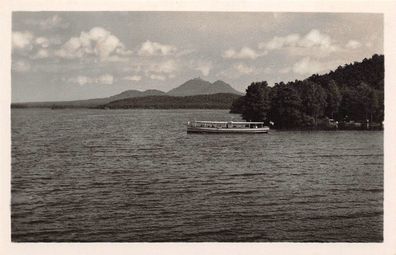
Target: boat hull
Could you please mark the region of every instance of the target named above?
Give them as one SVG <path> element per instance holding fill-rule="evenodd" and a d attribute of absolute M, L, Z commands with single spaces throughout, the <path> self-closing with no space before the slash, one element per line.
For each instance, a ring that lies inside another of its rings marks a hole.
<path fill-rule="evenodd" d="M 269 132 L 269 128 L 268 127 L 260 128 L 223 128 L 195 127 L 188 127 L 187 129 L 187 133 L 230 133 L 249 134 L 267 133 Z"/>

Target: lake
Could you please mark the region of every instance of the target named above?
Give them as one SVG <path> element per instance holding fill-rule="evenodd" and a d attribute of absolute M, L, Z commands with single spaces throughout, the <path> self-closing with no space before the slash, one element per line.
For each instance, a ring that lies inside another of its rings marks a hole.
<path fill-rule="evenodd" d="M 239 242 L 381 242 L 383 238 L 383 131 L 272 131 L 268 134 L 187 134 L 185 123 L 189 120 L 240 120 L 238 115 L 233 115 L 224 110 L 88 110 L 12 109 L 11 227 L 13 242 L 190 242 L 212 241 Z"/>

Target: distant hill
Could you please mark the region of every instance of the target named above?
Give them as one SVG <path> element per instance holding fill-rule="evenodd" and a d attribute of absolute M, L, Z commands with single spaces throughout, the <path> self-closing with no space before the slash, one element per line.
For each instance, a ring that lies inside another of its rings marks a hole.
<path fill-rule="evenodd" d="M 196 78 L 190 80 L 175 88 L 169 91 L 166 95 L 173 96 L 185 96 L 200 95 L 204 95 L 220 93 L 229 93 L 238 95 L 242 95 L 242 93 L 234 89 L 228 84 L 223 81 L 219 80 L 213 83 L 213 84 L 200 78 Z"/>
<path fill-rule="evenodd" d="M 162 91 L 153 89 L 144 91 L 132 90 L 128 90 L 113 96 L 102 98 L 68 101 L 44 102 L 12 103 L 11 108 L 28 108 L 32 107 L 37 108 L 95 108 L 99 106 L 105 105 L 111 102 L 124 99 L 155 96 L 182 96 L 209 95 L 221 93 L 225 94 L 242 95 L 242 94 L 234 89 L 228 84 L 219 80 L 213 83 L 203 80 L 199 78 L 195 78 L 184 83 L 176 88 L 173 89 L 166 93 Z M 200 108 L 197 104 L 194 108 Z M 203 106 L 204 109 L 207 106 Z"/>
<path fill-rule="evenodd" d="M 165 95 L 165 92 L 159 90 L 151 89 L 149 90 L 143 91 L 143 92 L 135 90 L 128 90 L 116 95 L 107 98 L 111 101 L 113 101 L 127 98 L 138 97 L 154 96 Z"/>
<path fill-rule="evenodd" d="M 233 101 L 240 97 L 238 95 L 230 93 L 218 93 L 216 94 L 206 95 L 186 96 L 180 97 L 164 95 L 162 96 L 154 96 L 138 97 L 130 98 L 114 101 L 104 105 L 100 106 L 100 108 L 121 109 L 137 108 L 162 109 L 229 109 Z"/>
<path fill-rule="evenodd" d="M 83 100 L 67 101 L 47 102 L 18 103 L 11 104 L 13 108 L 37 107 L 46 108 L 92 108 L 109 103 L 110 102 L 127 98 L 140 97 L 165 95 L 165 92 L 157 90 L 148 90 L 144 91 L 132 90 L 128 90 L 118 94 L 112 96 L 104 98 L 91 99 Z"/>

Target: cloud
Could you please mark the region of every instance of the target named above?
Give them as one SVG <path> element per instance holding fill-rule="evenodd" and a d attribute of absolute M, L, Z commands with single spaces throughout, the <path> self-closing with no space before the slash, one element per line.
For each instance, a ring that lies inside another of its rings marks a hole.
<path fill-rule="evenodd" d="M 58 15 L 56 14 L 45 19 L 37 20 L 30 19 L 25 21 L 25 23 L 29 25 L 31 24 L 39 27 L 40 29 L 45 30 L 57 29 L 58 28 L 65 29 L 69 27 L 70 23 L 67 22 L 62 18 Z"/>
<path fill-rule="evenodd" d="M 322 73 L 326 71 L 328 71 L 332 69 L 338 65 L 344 62 L 344 60 L 334 60 L 325 62 L 321 62 L 310 58 L 311 57 L 305 57 L 303 58 L 297 62 L 290 68 L 294 73 L 302 75 L 311 75 L 317 73 Z"/>
<path fill-rule="evenodd" d="M 114 79 L 113 75 L 109 74 L 104 74 L 96 77 L 80 75 L 79 76 L 67 79 L 67 81 L 72 83 L 76 83 L 80 85 L 93 84 L 104 84 L 109 85 L 113 84 L 114 80 Z"/>
<path fill-rule="evenodd" d="M 332 41 L 329 35 L 321 33 L 319 30 L 313 29 L 301 39 L 298 43 L 300 47 L 311 48 L 311 47 L 330 48 L 332 47 Z"/>
<path fill-rule="evenodd" d="M 169 60 L 158 62 L 151 62 L 142 63 L 135 68 L 136 69 L 140 70 L 144 70 L 145 74 L 149 77 L 153 74 L 155 75 L 153 76 L 164 75 L 171 75 L 178 71 L 178 65 L 174 60 L 170 59 Z"/>
<path fill-rule="evenodd" d="M 254 72 L 254 68 L 251 67 L 241 63 L 240 63 L 238 64 L 237 64 L 233 66 L 234 70 L 238 71 L 241 74 L 250 74 Z"/>
<path fill-rule="evenodd" d="M 109 60 L 114 61 L 114 56 L 118 56 L 120 59 L 131 54 L 132 52 L 127 50 L 117 37 L 111 34 L 111 32 L 103 28 L 99 27 L 94 27 L 88 32 L 81 32 L 80 37 L 73 37 L 63 44 L 59 50 L 55 51 L 55 54 L 57 57 L 69 59 L 80 58 L 90 56 L 98 57 L 101 61 L 105 61 Z"/>
<path fill-rule="evenodd" d="M 12 33 L 12 48 L 15 49 L 27 51 L 32 51 L 30 50 L 37 49 L 48 48 L 52 45 L 60 44 L 59 39 L 60 38 L 54 37 L 49 38 L 42 36 L 35 36 L 32 32 L 28 31 L 15 31 L 13 32 Z"/>
<path fill-rule="evenodd" d="M 64 21 L 59 15 L 55 15 L 53 16 L 41 21 L 40 23 L 40 27 L 43 29 L 47 30 L 48 29 L 60 28 L 64 29 L 69 27 L 69 23 Z"/>
<path fill-rule="evenodd" d="M 163 75 L 159 75 L 153 74 L 149 76 L 150 79 L 157 80 L 161 80 L 162 81 L 166 79 L 167 78 Z"/>
<path fill-rule="evenodd" d="M 306 57 L 302 59 L 294 64 L 292 68 L 293 72 L 301 75 L 318 73 L 318 72 L 323 70 L 323 67 L 321 63 L 317 61 L 313 60 L 308 57 Z"/>
<path fill-rule="evenodd" d="M 151 71 L 154 71 L 160 73 L 164 73 L 169 74 L 175 72 L 178 68 L 176 62 L 173 60 L 166 60 L 166 61 L 155 64 L 151 66 Z"/>
<path fill-rule="evenodd" d="M 167 45 L 155 42 L 152 42 L 148 40 L 142 44 L 138 52 L 139 55 L 142 56 L 164 56 L 169 55 L 175 53 L 177 49 L 176 47 L 171 45 Z"/>
<path fill-rule="evenodd" d="M 127 76 L 123 77 L 123 80 L 135 81 L 139 81 L 143 78 L 141 76 L 137 75 L 133 75 L 131 76 Z"/>
<path fill-rule="evenodd" d="M 16 61 L 12 61 L 12 67 L 11 67 L 13 71 L 18 72 L 26 72 L 30 70 L 31 68 L 31 67 L 30 63 L 25 60 L 18 60 Z"/>
<path fill-rule="evenodd" d="M 53 50 L 49 47 L 57 42 L 55 38 L 48 39 L 47 37 L 39 36 L 35 36 L 32 32 L 26 31 L 20 32 L 22 31 L 16 31 L 12 33 L 12 47 L 16 54 L 32 59 L 42 59 L 46 58 L 51 57 Z"/>
<path fill-rule="evenodd" d="M 263 42 L 258 45 L 259 49 L 264 49 L 270 51 L 284 49 L 288 50 L 289 53 L 293 55 L 314 55 L 317 57 L 322 57 L 327 56 L 331 53 L 336 51 L 340 49 L 331 38 L 329 35 L 323 33 L 316 29 L 314 29 L 303 36 L 295 33 L 282 37 L 275 36 L 271 40 L 267 42 Z"/>
<path fill-rule="evenodd" d="M 345 46 L 346 48 L 351 49 L 356 49 L 361 47 L 362 45 L 359 41 L 353 40 L 349 40 Z"/>
<path fill-rule="evenodd" d="M 257 70 L 255 68 L 242 63 L 238 63 L 233 65 L 218 73 L 217 76 L 222 77 L 236 79 L 242 76 L 247 75 L 253 74 L 257 73 Z"/>
<path fill-rule="evenodd" d="M 197 70 L 201 72 L 203 76 L 208 76 L 210 72 L 213 67 L 213 65 L 211 61 L 206 61 L 200 60 L 196 62 L 194 67 L 192 68 L 195 70 Z"/>
<path fill-rule="evenodd" d="M 39 49 L 35 55 L 30 58 L 35 59 L 42 59 L 50 57 L 48 56 L 50 55 L 48 50 L 46 49 Z"/>
<path fill-rule="evenodd" d="M 232 48 L 229 49 L 224 52 L 222 56 L 224 57 L 222 58 L 233 59 L 255 59 L 261 55 L 259 54 L 254 50 L 248 47 L 243 47 L 238 51 L 237 51 Z"/>
<path fill-rule="evenodd" d="M 35 38 L 35 44 L 43 48 L 48 48 L 50 44 L 50 41 L 45 37 L 39 37 Z"/>
<path fill-rule="evenodd" d="M 134 73 L 132 77 L 137 78 L 133 76 L 144 76 L 156 80 L 164 80 L 168 78 L 174 78 L 176 74 L 180 71 L 180 63 L 173 59 L 163 60 L 155 59 L 155 60 L 142 57 L 135 61 L 130 62 L 126 65 L 121 68 L 121 71 L 125 73 Z"/>
<path fill-rule="evenodd" d="M 276 36 L 268 42 L 266 43 L 261 43 L 259 44 L 259 48 L 263 49 L 264 48 L 268 50 L 271 50 L 280 49 L 284 47 L 290 46 L 294 46 L 300 39 L 300 35 L 298 34 L 290 34 L 290 35 L 283 37 L 278 37 Z"/>
<path fill-rule="evenodd" d="M 34 37 L 33 33 L 32 33 L 28 31 L 20 32 L 22 31 L 14 31 L 16 32 L 12 32 L 12 48 L 15 49 L 26 49 L 31 50 Z"/>

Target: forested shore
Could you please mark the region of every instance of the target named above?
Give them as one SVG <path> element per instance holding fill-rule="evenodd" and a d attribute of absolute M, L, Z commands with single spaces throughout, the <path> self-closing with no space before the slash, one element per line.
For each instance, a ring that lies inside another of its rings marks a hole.
<path fill-rule="evenodd" d="M 277 83 L 271 88 L 266 81 L 254 82 L 247 88 L 245 96 L 240 97 L 233 102 L 230 113 L 240 113 L 245 121 L 262 121 L 278 129 L 330 129 L 334 128 L 355 129 L 380 129 L 384 120 L 384 56 L 375 54 L 369 59 L 340 66 L 335 70 L 323 75 L 315 74 L 304 80 L 297 80 L 287 83 L 281 82 Z"/>

